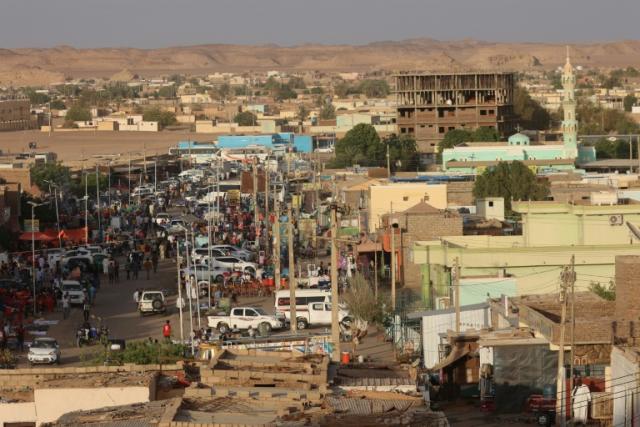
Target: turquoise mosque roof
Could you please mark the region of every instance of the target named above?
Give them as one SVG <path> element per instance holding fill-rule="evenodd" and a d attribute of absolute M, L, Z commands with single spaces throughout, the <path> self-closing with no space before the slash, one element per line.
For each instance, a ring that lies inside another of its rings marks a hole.
<path fill-rule="evenodd" d="M 530 138 L 527 136 L 521 133 L 516 133 L 508 138 L 508 144 L 511 145 L 530 145 Z"/>

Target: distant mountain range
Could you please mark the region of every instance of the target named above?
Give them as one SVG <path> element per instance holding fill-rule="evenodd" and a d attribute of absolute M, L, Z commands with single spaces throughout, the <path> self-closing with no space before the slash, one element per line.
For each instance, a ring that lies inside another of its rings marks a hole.
<path fill-rule="evenodd" d="M 508 70 L 549 69 L 563 64 L 565 56 L 565 46 L 561 44 L 539 43 L 498 43 L 473 40 L 443 41 L 424 38 L 399 41 L 376 42 L 364 45 L 331 45 L 307 44 L 290 47 L 271 45 L 239 45 L 217 44 L 150 49 L 112 48 L 78 49 L 66 46 L 46 48 L 0 49 L 0 85 L 40 85 L 63 81 L 65 77 L 106 77 L 127 75 L 132 72 L 149 78 L 175 72 L 182 73 L 206 73 L 218 71 L 278 70 L 297 71 L 333 71 L 412 70 L 440 71 L 445 70 Z M 612 67 L 640 66 L 640 40 L 622 41 L 571 45 L 572 62 L 576 65 L 607 68 Z"/>

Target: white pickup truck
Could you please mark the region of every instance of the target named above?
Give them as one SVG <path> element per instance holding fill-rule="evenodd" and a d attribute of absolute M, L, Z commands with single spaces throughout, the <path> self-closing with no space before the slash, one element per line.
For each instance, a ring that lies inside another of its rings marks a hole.
<path fill-rule="evenodd" d="M 235 329 L 240 330 L 245 330 L 251 328 L 262 333 L 268 334 L 271 330 L 280 329 L 285 325 L 273 315 L 268 315 L 263 309 L 251 307 L 239 307 L 232 308 L 229 315 L 222 315 L 208 316 L 208 326 L 216 329 L 223 334 Z"/>
<path fill-rule="evenodd" d="M 302 330 L 307 328 L 312 325 L 315 326 L 331 325 L 332 319 L 331 304 L 324 302 L 318 302 L 316 303 L 310 303 L 307 310 L 301 310 L 296 312 L 297 322 L 297 329 Z M 346 310 L 339 307 L 338 314 L 340 324 L 341 323 L 349 324 L 351 321 L 350 313 Z M 283 313 L 288 320 L 290 317 L 290 311 L 287 310 Z"/>

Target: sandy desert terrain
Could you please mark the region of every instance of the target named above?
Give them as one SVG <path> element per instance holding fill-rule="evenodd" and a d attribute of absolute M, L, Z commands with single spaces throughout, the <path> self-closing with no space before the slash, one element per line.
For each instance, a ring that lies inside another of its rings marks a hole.
<path fill-rule="evenodd" d="M 0 85 L 43 85 L 63 81 L 65 77 L 103 77 L 110 78 L 134 73 L 146 77 L 154 77 L 176 72 L 200 74 L 228 71 L 240 72 L 252 70 L 322 71 L 423 70 L 427 71 L 501 69 L 505 70 L 550 69 L 564 62 L 565 46 L 559 44 L 539 43 L 498 43 L 473 40 L 445 41 L 422 38 L 410 40 L 379 42 L 356 46 L 308 44 L 290 47 L 271 45 L 230 45 L 216 44 L 148 49 L 118 48 L 78 49 L 67 46 L 51 48 L 0 49 Z M 572 45 L 573 64 L 596 67 L 613 67 L 640 66 L 640 40 L 621 41 Z"/>

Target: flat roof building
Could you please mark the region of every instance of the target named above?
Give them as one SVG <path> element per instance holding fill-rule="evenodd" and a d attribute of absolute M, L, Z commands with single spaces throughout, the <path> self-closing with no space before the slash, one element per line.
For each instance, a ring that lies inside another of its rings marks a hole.
<path fill-rule="evenodd" d="M 395 75 L 396 84 L 395 89 L 397 108 L 397 133 L 413 135 L 418 145 L 418 151 L 423 154 L 423 160 L 429 163 L 435 163 L 438 142 L 448 131 L 456 129 L 474 130 L 480 127 L 491 127 L 497 129 L 500 135 L 504 137 L 514 132 L 515 126 L 513 103 L 515 84 L 515 73 L 510 72 L 460 73 L 437 74 L 406 72 Z"/>

